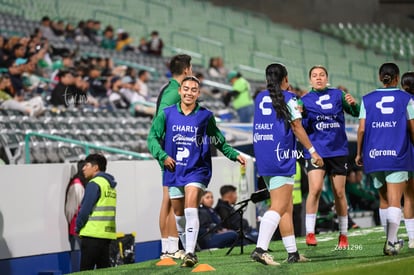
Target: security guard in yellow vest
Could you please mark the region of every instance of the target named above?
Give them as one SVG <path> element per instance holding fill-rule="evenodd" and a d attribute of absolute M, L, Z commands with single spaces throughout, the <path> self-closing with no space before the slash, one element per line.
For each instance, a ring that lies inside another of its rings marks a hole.
<path fill-rule="evenodd" d="M 103 155 L 97 154 L 91 154 L 85 160 L 85 164 L 82 170 L 84 174 L 85 178 L 89 180 L 86 186 L 85 193 L 78 216 L 76 220 L 76 232 L 81 236 L 81 257 L 80 270 L 90 270 L 96 268 L 103 268 L 110 267 L 109 247 L 111 240 L 116 239 L 116 225 L 115 221 L 116 209 L 116 192 L 115 188 L 117 183 L 112 175 L 105 173 L 107 161 Z"/>

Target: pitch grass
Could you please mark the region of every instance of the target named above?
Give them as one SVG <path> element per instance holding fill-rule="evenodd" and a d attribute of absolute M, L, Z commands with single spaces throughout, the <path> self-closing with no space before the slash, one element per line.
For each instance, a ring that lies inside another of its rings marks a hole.
<path fill-rule="evenodd" d="M 349 232 L 349 250 L 336 250 L 338 232 L 317 235 L 318 247 L 307 247 L 304 238 L 297 238 L 297 244 L 299 252 L 309 258 L 311 262 L 290 264 L 282 262 L 288 257 L 281 241 L 272 241 L 270 248 L 275 260 L 282 264 L 278 266 L 266 266 L 250 260 L 250 253 L 255 249 L 254 245 L 244 245 L 244 254 L 240 254 L 240 247 L 236 246 L 227 257 L 225 254 L 229 249 L 222 249 L 210 251 L 197 252 L 200 263 L 212 266 L 215 270 L 208 273 L 215 274 L 308 274 L 390 274 L 413 274 L 414 262 L 414 249 L 409 250 L 404 227 L 400 227 L 400 235 L 405 241 L 404 247 L 398 256 L 384 256 L 382 251 L 385 241 L 385 236 L 381 226 L 367 229 L 357 229 Z M 156 266 L 157 260 L 151 260 L 145 262 L 92 271 L 80 272 L 75 274 L 82 275 L 91 274 L 95 275 L 136 274 L 190 274 L 193 268 L 180 268 L 181 261 L 176 261 L 178 265 L 170 266 Z"/>

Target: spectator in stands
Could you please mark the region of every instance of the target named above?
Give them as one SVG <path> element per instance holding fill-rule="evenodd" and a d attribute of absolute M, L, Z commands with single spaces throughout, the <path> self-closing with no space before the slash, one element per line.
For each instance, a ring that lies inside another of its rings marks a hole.
<path fill-rule="evenodd" d="M 121 91 L 123 85 L 121 77 L 117 76 L 115 76 L 111 78 L 110 82 L 109 99 L 111 103 L 112 104 L 118 109 L 126 109 L 128 108 L 130 104 L 129 103 L 124 97 L 120 91 Z"/>
<path fill-rule="evenodd" d="M 133 41 L 129 34 L 122 29 L 118 29 L 117 31 L 117 35 L 116 50 L 121 52 L 122 51 L 132 51 L 133 49 L 132 45 L 131 47 Z"/>
<path fill-rule="evenodd" d="M 208 71 L 208 75 L 211 77 L 219 77 L 217 78 L 223 77 L 223 78 L 227 76 L 227 71 L 224 66 L 223 63 L 223 59 L 220 57 L 212 57 L 210 59 Z"/>
<path fill-rule="evenodd" d="M 89 38 L 88 37 L 85 33 L 86 25 L 85 21 L 81 20 L 82 21 L 79 21 L 76 29 L 75 30 L 75 41 L 79 43 L 85 43 L 89 42 Z"/>
<path fill-rule="evenodd" d="M 113 26 L 108 25 L 105 29 L 103 33 L 103 37 L 101 41 L 101 47 L 105 49 L 109 49 L 114 50 L 116 47 L 116 41 L 114 38 L 114 31 L 112 27 Z"/>
<path fill-rule="evenodd" d="M 251 122 L 253 118 L 254 108 L 250 84 L 240 73 L 235 71 L 230 71 L 227 76 L 227 79 L 232 85 L 233 90 L 225 95 L 224 100 L 227 106 L 231 98 L 234 110 L 235 109 L 239 117 L 239 121 L 243 123 L 247 123 Z"/>
<path fill-rule="evenodd" d="M 40 96 L 37 96 L 25 101 L 19 101 L 13 98 L 12 94 L 10 92 L 12 89 L 10 78 L 7 74 L 3 74 L 0 78 L 0 109 L 12 110 L 16 110 L 21 112 L 24 114 L 32 116 L 37 116 L 41 114 L 44 110 L 44 105 L 42 100 Z"/>
<path fill-rule="evenodd" d="M 408 247 L 413 250 L 414 246 L 414 189 L 414 172 L 410 172 L 406 187 L 404 193 L 404 222 L 409 240 Z M 401 78 L 401 85 L 402 89 L 403 89 L 414 97 L 414 72 L 410 71 L 403 74 Z"/>
<path fill-rule="evenodd" d="M 205 190 L 203 195 L 201 199 L 201 203 L 198 209 L 200 224 L 199 234 L 198 241 L 200 248 L 204 249 L 213 248 L 221 248 L 230 246 L 237 240 L 238 234 L 233 230 L 228 229 L 223 227 L 221 223 L 222 222 L 220 217 L 213 207 L 214 201 L 213 192 Z"/>
<path fill-rule="evenodd" d="M 160 37 L 158 31 L 155 30 L 151 32 L 151 36 L 149 41 L 148 42 L 148 54 L 150 54 L 156 56 L 162 56 L 162 51 L 164 46 L 163 41 Z"/>
<path fill-rule="evenodd" d="M 176 219 L 176 226 L 185 248 L 185 256 L 180 267 L 191 267 L 197 264 L 198 260 L 195 254 L 195 249 L 199 228 L 198 209 L 201 193 L 209 184 L 211 177 L 211 164 L 210 143 L 218 149 L 229 159 L 240 163 L 244 167 L 246 162 L 245 158 L 226 143 L 225 138 L 217 127 L 214 115 L 208 110 L 199 106 L 197 100 L 200 94 L 199 85 L 199 80 L 193 76 L 188 76 L 181 81 L 179 91 L 180 103 L 161 109 L 152 124 L 148 138 L 148 148 L 151 153 L 165 168 L 163 175 L 163 184 L 168 187 L 172 205 Z M 198 129 L 194 131 L 188 131 L 189 128 Z M 194 136 L 198 137 L 196 142 Z M 185 147 L 182 146 L 185 141 Z"/>
<path fill-rule="evenodd" d="M 140 88 L 139 89 L 139 94 L 143 96 L 147 102 L 150 98 L 150 95 L 147 84 L 148 82 L 151 78 L 150 72 L 146 70 L 140 70 L 138 73 L 138 75 L 137 82 Z"/>
<path fill-rule="evenodd" d="M 85 178 L 89 181 L 86 186 L 84 198 L 82 201 L 76 222 L 75 232 L 78 233 L 82 240 L 81 245 L 81 258 L 80 271 L 88 270 L 103 268 L 110 267 L 109 247 L 111 241 L 116 239 L 116 190 L 117 183 L 112 175 L 106 173 L 107 160 L 103 155 L 97 154 L 92 154 L 87 156 L 82 170 Z"/>
<path fill-rule="evenodd" d="M 68 43 L 73 43 L 75 41 L 76 37 L 75 27 L 71 23 L 67 23 L 65 29 L 64 33 L 65 41 Z"/>
<path fill-rule="evenodd" d="M 6 60 L 7 60 L 7 56 L 4 52 L 4 49 L 3 49 L 5 42 L 4 44 L 5 40 L 4 38 L 1 34 L 0 37 L 0 68 L 4 68 L 7 67 Z"/>
<path fill-rule="evenodd" d="M 155 113 L 155 106 L 149 105 L 144 97 L 139 93 L 140 87 L 139 83 L 134 79 L 129 76 L 125 76 L 122 80 L 124 84 L 124 88 L 121 89 L 120 92 L 123 98 L 126 99 L 131 107 L 130 110 L 135 116 L 148 116 L 153 117 Z"/>
<path fill-rule="evenodd" d="M 77 91 L 75 87 L 75 79 L 72 72 L 68 70 L 61 70 L 57 75 L 59 81 L 51 93 L 50 104 L 57 107 L 58 106 L 69 107 L 70 103 L 74 99 L 78 98 Z M 75 102 L 76 104 L 76 99 Z"/>
<path fill-rule="evenodd" d="M 91 95 L 101 101 L 107 97 L 107 90 L 105 86 L 105 82 L 101 77 L 101 72 L 100 68 L 96 65 L 90 65 L 87 80 L 89 83 L 89 91 Z"/>
<path fill-rule="evenodd" d="M 171 203 L 168 191 L 168 186 L 163 183 L 163 195 L 160 209 L 159 222 L 161 237 L 161 252 L 160 259 L 169 257 L 178 259 L 184 257 L 184 252 L 178 249 L 179 248 L 178 244 L 179 240 L 173 211 L 172 210 Z M 169 63 L 169 68 L 172 74 L 172 77 L 169 82 L 161 88 L 157 100 L 156 111 L 156 115 L 162 110 L 167 107 L 176 104 L 180 101 L 180 97 L 178 91 L 181 81 L 186 77 L 192 75 L 192 71 L 191 56 L 185 54 L 181 54 L 172 57 Z M 164 170 L 164 163 L 159 162 L 161 168 Z"/>
<path fill-rule="evenodd" d="M 81 202 L 84 196 L 85 188 L 87 181 L 84 176 L 82 170 L 85 163 L 84 159 L 77 162 L 77 169 L 74 175 L 70 180 L 66 190 L 65 209 L 65 215 L 68 223 L 69 239 L 71 251 L 80 250 L 81 241 L 78 235 L 75 231 L 76 223 L 76 219 L 80 208 Z M 78 256 L 74 253 L 71 253 L 72 271 L 75 271 L 77 266 L 74 262 L 78 262 L 75 257 Z"/>
<path fill-rule="evenodd" d="M 51 28 L 56 38 L 61 39 L 59 40 L 64 40 L 65 38 L 65 25 L 63 20 L 58 20 L 57 22 L 53 22 L 51 26 Z"/>
<path fill-rule="evenodd" d="M 246 219 L 242 218 L 237 212 L 236 214 L 234 206 L 236 203 L 238 198 L 237 193 L 237 188 L 232 185 L 223 185 L 220 189 L 220 193 L 221 197 L 218 201 L 216 207 L 215 205 L 215 210 L 219 215 L 222 221 L 223 227 L 236 231 L 240 230 L 240 219 L 242 219 L 244 233 L 251 243 L 256 243 L 257 241 L 258 234 L 257 230 L 251 227 Z"/>
<path fill-rule="evenodd" d="M 198 72 L 194 75 L 200 80 L 201 86 L 200 84 L 201 96 L 201 100 L 205 98 L 205 97 L 210 98 L 219 98 L 216 96 L 220 96 L 220 91 L 217 89 L 213 89 L 211 90 L 210 88 L 203 84 L 203 82 L 205 78 L 203 73 L 199 72 Z"/>
<path fill-rule="evenodd" d="M 26 48 L 23 44 L 19 43 L 17 43 L 13 45 L 10 55 L 9 55 L 7 60 L 6 67 L 10 67 L 11 66 L 15 63 L 18 58 L 21 59 L 18 63 L 20 63 L 17 65 L 20 65 L 26 63 L 27 59 L 25 58 L 26 56 Z"/>
<path fill-rule="evenodd" d="M 148 46 L 148 42 L 145 37 L 141 37 L 140 40 L 139 44 L 137 48 L 138 52 L 142 54 L 148 54 L 149 50 Z"/>
<path fill-rule="evenodd" d="M 56 39 L 52 29 L 52 22 L 48 16 L 44 16 L 41 20 L 41 23 L 40 30 L 43 36 L 44 37 L 50 40 Z"/>

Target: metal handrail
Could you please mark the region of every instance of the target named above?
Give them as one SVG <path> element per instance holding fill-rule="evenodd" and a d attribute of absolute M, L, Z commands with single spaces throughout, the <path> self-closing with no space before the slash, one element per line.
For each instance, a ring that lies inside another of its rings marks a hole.
<path fill-rule="evenodd" d="M 84 147 L 85 151 L 85 155 L 89 155 L 90 149 L 96 149 L 118 154 L 122 154 L 134 157 L 143 160 L 153 159 L 145 154 L 119 149 L 112 147 L 104 146 L 100 146 L 90 143 L 68 138 L 64 138 L 60 136 L 36 132 L 28 132 L 25 136 L 25 161 L 27 164 L 31 164 L 30 155 L 30 137 L 35 136 L 46 138 L 52 140 L 68 143 L 75 144 Z"/>

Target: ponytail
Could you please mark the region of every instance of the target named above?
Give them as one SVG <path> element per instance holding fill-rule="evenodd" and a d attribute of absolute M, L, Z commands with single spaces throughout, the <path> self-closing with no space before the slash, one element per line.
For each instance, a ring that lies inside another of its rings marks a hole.
<path fill-rule="evenodd" d="M 269 94 L 272 101 L 272 105 L 276 112 L 277 118 L 284 120 L 287 129 L 289 127 L 291 120 L 290 112 L 285 100 L 281 86 L 280 86 L 284 78 L 287 77 L 287 71 L 285 67 L 281 64 L 276 63 L 274 64 L 270 64 L 266 69 L 267 90 L 269 91 Z"/>

